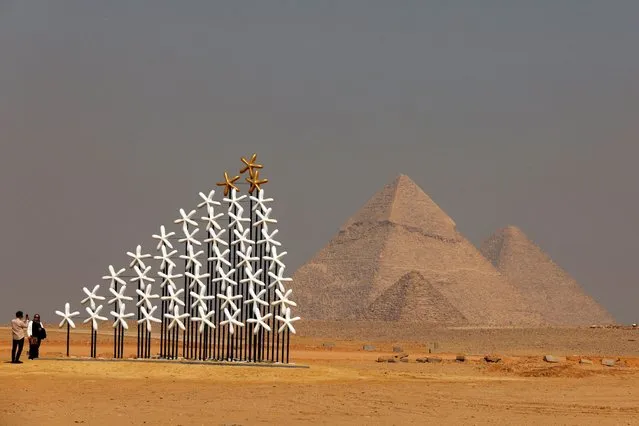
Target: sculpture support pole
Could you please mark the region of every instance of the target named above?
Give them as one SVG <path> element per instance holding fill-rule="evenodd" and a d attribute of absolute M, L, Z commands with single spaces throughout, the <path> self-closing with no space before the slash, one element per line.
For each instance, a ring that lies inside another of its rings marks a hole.
<path fill-rule="evenodd" d="M 188 277 L 184 274 L 184 290 L 185 308 L 184 306 L 185 313 L 188 308 L 187 299 L 189 289 L 188 288 Z M 182 354 L 183 358 L 187 358 L 187 351 L 186 353 L 187 346 L 187 333 L 186 328 L 183 333 L 182 350 Z M 185 255 L 188 256 L 188 244 L 189 243 L 185 242 Z M 185 273 L 187 269 L 188 260 L 185 259 Z"/>
<path fill-rule="evenodd" d="M 67 329 L 66 348 L 66 356 L 69 357 L 70 355 L 70 325 L 67 321 Z"/>

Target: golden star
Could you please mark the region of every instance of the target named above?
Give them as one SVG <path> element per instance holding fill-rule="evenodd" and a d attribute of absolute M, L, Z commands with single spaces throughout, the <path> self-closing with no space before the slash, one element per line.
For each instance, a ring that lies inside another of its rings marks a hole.
<path fill-rule="evenodd" d="M 219 182 L 218 181 L 217 186 L 224 186 L 224 196 L 228 196 L 231 190 L 231 189 L 235 189 L 238 193 L 239 192 L 239 188 L 234 184 L 236 181 L 240 179 L 240 176 L 236 176 L 232 178 L 229 178 L 228 172 L 224 172 L 224 180 L 223 182 Z"/>
<path fill-rule="evenodd" d="M 254 153 L 248 161 L 245 157 L 241 157 L 241 161 L 245 165 L 240 171 L 241 175 L 242 174 L 249 170 L 249 174 L 252 175 L 254 171 L 254 169 L 259 169 L 263 168 L 263 165 L 257 164 L 256 165 L 257 154 Z"/>
<path fill-rule="evenodd" d="M 260 185 L 262 185 L 268 183 L 268 179 L 261 179 L 260 181 L 259 174 L 259 170 L 254 170 L 251 174 L 250 172 L 250 177 L 246 178 L 246 181 L 250 184 L 249 193 L 252 194 L 255 189 L 260 190 Z"/>

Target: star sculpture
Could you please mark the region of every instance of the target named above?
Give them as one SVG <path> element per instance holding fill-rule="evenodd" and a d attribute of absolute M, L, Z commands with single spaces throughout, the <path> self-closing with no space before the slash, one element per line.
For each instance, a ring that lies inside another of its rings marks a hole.
<path fill-rule="evenodd" d="M 103 301 L 105 300 L 105 297 L 97 295 L 97 291 L 99 290 L 100 286 L 101 285 L 96 285 L 91 292 L 87 287 L 83 287 L 83 291 L 87 296 L 85 299 L 81 300 L 81 304 L 85 304 L 88 302 L 91 308 L 92 309 L 96 309 L 96 300 Z"/>
<path fill-rule="evenodd" d="M 238 212 L 243 212 L 244 210 L 243 206 L 239 203 L 246 198 L 246 194 L 238 197 L 237 194 L 239 190 L 233 189 L 230 194 L 230 198 L 225 198 L 222 200 L 228 203 L 229 203 L 228 212 L 232 212 L 234 207 Z"/>
<path fill-rule="evenodd" d="M 228 215 L 231 220 L 228 226 L 229 229 L 238 228 L 233 231 L 238 230 L 241 232 L 245 231 L 242 222 L 250 222 L 251 219 L 247 217 L 242 217 L 243 210 L 238 210 L 237 214 L 233 213 L 233 211 L 229 210 Z"/>
<path fill-rule="evenodd" d="M 161 323 L 162 321 L 161 320 L 157 318 L 152 316 L 154 312 L 157 308 L 157 306 L 153 306 L 148 312 L 145 306 L 142 306 L 140 309 L 142 314 L 142 318 L 137 321 L 138 324 L 145 322 L 146 324 L 147 331 L 150 332 L 152 331 L 152 322 Z"/>
<path fill-rule="evenodd" d="M 187 255 L 180 255 L 180 258 L 187 261 L 185 269 L 189 269 L 191 266 L 195 265 L 201 268 L 202 264 L 197 258 L 205 252 L 202 250 L 195 253 L 192 245 L 187 245 Z"/>
<path fill-rule="evenodd" d="M 278 330 L 278 333 L 282 333 L 282 332 L 286 327 L 294 334 L 296 334 L 296 331 L 292 324 L 294 322 L 300 320 L 300 317 L 291 318 L 291 312 L 290 308 L 286 308 L 284 317 L 277 315 L 274 317 L 279 321 L 283 323 Z"/>
<path fill-rule="evenodd" d="M 200 286 L 197 288 L 205 288 L 206 284 L 201 280 L 207 278 L 211 275 L 208 273 L 200 274 L 200 267 L 196 266 L 195 267 L 194 273 L 187 272 L 186 271 L 184 275 L 192 280 L 189 286 L 189 288 L 193 288 L 196 283 Z"/>
<path fill-rule="evenodd" d="M 259 170 L 256 170 L 249 174 L 251 175 L 245 180 L 250 184 L 249 191 L 250 195 L 251 194 L 256 190 L 261 190 L 260 186 L 265 184 L 268 183 L 268 179 L 260 179 L 259 174 Z"/>
<path fill-rule="evenodd" d="M 224 171 L 224 180 L 223 182 L 219 182 L 218 181 L 217 186 L 224 187 L 224 196 L 228 196 L 230 192 L 235 191 L 239 191 L 239 189 L 235 184 L 236 181 L 240 179 L 240 176 L 236 176 L 232 178 L 229 177 L 228 172 Z"/>
<path fill-rule="evenodd" d="M 103 276 L 102 279 L 105 280 L 110 280 L 110 288 L 116 287 L 115 286 L 115 284 L 118 283 L 122 285 L 126 285 L 126 281 L 120 277 L 121 274 L 126 271 L 125 267 L 116 272 L 113 266 L 109 265 L 108 269 L 109 271 L 109 275 Z"/>
<path fill-rule="evenodd" d="M 137 307 L 139 307 L 144 304 L 145 304 L 149 310 L 153 307 L 152 299 L 157 299 L 161 297 L 157 294 L 152 294 L 152 285 L 148 283 L 143 291 L 139 289 L 136 289 L 136 293 L 141 298 L 136 304 Z"/>
<path fill-rule="evenodd" d="M 282 244 L 278 241 L 273 239 L 273 238 L 279 231 L 280 230 L 276 229 L 271 233 L 269 234 L 267 228 L 262 228 L 262 234 L 264 238 L 256 243 L 261 244 L 266 244 L 266 248 L 267 252 L 271 252 L 271 247 L 280 246 Z"/>
<path fill-rule="evenodd" d="M 257 158 L 257 154 L 254 153 L 248 161 L 245 157 L 241 157 L 241 160 L 244 165 L 244 166 L 240 171 L 241 175 L 247 171 L 252 175 L 256 168 L 257 169 L 262 169 L 264 165 L 258 164 L 256 162 Z"/>
<path fill-rule="evenodd" d="M 118 311 L 110 311 L 111 315 L 116 319 L 113 324 L 113 328 L 117 328 L 118 324 L 121 324 L 124 329 L 128 331 L 128 325 L 125 319 L 131 317 L 135 315 L 132 313 L 125 314 L 125 304 L 122 302 L 120 302 Z"/>
<path fill-rule="evenodd" d="M 280 259 L 287 255 L 287 251 L 281 252 L 279 255 L 277 252 L 277 247 L 274 245 L 270 251 L 271 255 L 264 255 L 264 259 L 271 262 L 269 267 L 269 271 L 273 270 L 277 264 L 280 270 L 284 270 L 286 266 Z"/>
<path fill-rule="evenodd" d="M 211 237 L 203 241 L 208 243 L 210 242 L 217 246 L 223 245 L 228 247 L 228 243 L 223 239 L 222 238 L 222 234 L 226 233 L 226 229 L 222 229 L 217 232 L 216 232 L 214 228 L 209 228 L 208 230 L 209 234 Z"/>
<path fill-rule="evenodd" d="M 265 288 L 258 293 L 255 293 L 255 289 L 254 289 L 253 285 L 250 285 L 249 290 L 249 295 L 252 297 L 243 302 L 248 305 L 248 304 L 252 305 L 252 309 L 259 308 L 258 304 L 267 307 L 269 306 L 268 302 L 264 301 L 262 297 L 266 292 Z"/>
<path fill-rule="evenodd" d="M 160 300 L 168 300 L 169 302 L 168 310 L 171 311 L 179 305 L 184 307 L 185 303 L 180 299 L 180 294 L 184 293 L 184 289 L 177 290 L 173 287 L 169 285 L 168 290 L 169 296 L 162 296 Z"/>
<path fill-rule="evenodd" d="M 223 268 L 218 264 L 217 269 L 218 277 L 213 279 L 214 283 L 222 281 L 221 287 L 223 292 L 224 290 L 225 292 L 227 284 L 230 285 L 237 286 L 237 282 L 230 277 L 235 273 L 236 269 L 231 269 L 225 274 Z"/>
<path fill-rule="evenodd" d="M 264 191 L 263 189 L 259 189 L 257 193 L 257 197 L 250 195 L 250 200 L 254 201 L 253 207 L 253 211 L 257 210 L 258 208 L 262 211 L 266 211 L 267 210 L 266 203 L 274 202 L 273 198 L 264 198 Z"/>
<path fill-rule="evenodd" d="M 232 246 L 240 244 L 240 250 L 245 253 L 247 246 L 255 244 L 250 237 L 249 232 L 250 234 L 250 230 L 248 227 L 241 232 L 237 230 L 239 229 L 234 229 L 233 232 L 236 238 L 231 244 Z"/>
<path fill-rule="evenodd" d="M 281 289 L 276 289 L 275 292 L 278 299 L 272 302 L 272 306 L 281 305 L 281 311 L 284 312 L 288 307 L 287 305 L 294 307 L 298 305 L 295 302 L 289 299 L 292 292 L 292 289 L 287 290 L 285 293 L 279 290 Z"/>
<path fill-rule="evenodd" d="M 215 245 L 213 247 L 214 254 L 213 256 L 208 258 L 208 261 L 215 261 L 216 263 L 216 268 L 224 264 L 229 267 L 231 267 L 232 266 L 230 262 L 226 259 L 226 257 L 230 250 L 225 248 L 224 252 L 220 252 L 219 246 Z"/>
<path fill-rule="evenodd" d="M 221 230 L 222 229 L 217 220 L 225 215 L 223 213 L 215 214 L 214 208 L 212 207 L 207 207 L 207 216 L 200 217 L 206 224 L 205 231 L 209 231 L 213 229 Z"/>
<path fill-rule="evenodd" d="M 183 321 L 190 316 L 189 313 L 185 313 L 181 314 L 179 312 L 179 306 L 175 306 L 171 313 L 168 312 L 164 314 L 165 317 L 171 320 L 171 321 L 167 328 L 168 330 L 172 330 L 176 325 L 182 330 L 186 330 Z"/>
<path fill-rule="evenodd" d="M 106 321 L 109 320 L 105 317 L 100 316 L 99 314 L 103 307 L 103 305 L 100 305 L 93 309 L 90 307 L 86 307 L 86 311 L 89 315 L 89 318 L 86 319 L 82 322 L 87 324 L 90 320 L 92 322 L 93 330 L 97 331 L 98 329 L 98 320 L 102 321 Z"/>
<path fill-rule="evenodd" d="M 64 312 L 59 311 L 55 311 L 56 314 L 62 317 L 62 321 L 59 323 L 59 327 L 63 327 L 65 323 L 69 325 L 70 327 L 75 329 L 75 324 L 72 318 L 80 314 L 81 313 L 77 311 L 73 312 L 70 312 L 70 305 L 67 301 L 65 304 Z"/>
<path fill-rule="evenodd" d="M 199 193 L 199 195 L 202 199 L 203 201 L 196 207 L 201 208 L 205 206 L 209 209 L 214 206 L 219 206 L 222 204 L 214 199 L 215 191 L 216 190 L 211 190 L 208 195 L 207 195 L 202 192 Z"/>
<path fill-rule="evenodd" d="M 206 295 L 206 287 L 200 287 L 198 292 L 191 291 L 190 294 L 193 301 L 190 309 L 194 309 L 197 305 L 207 310 L 207 301 L 215 299 L 215 295 Z"/>
<path fill-rule="evenodd" d="M 192 216 L 196 214 L 196 210 L 192 210 L 187 214 L 184 209 L 179 209 L 180 218 L 173 221 L 177 224 L 182 224 L 183 228 L 185 228 L 190 224 L 194 226 L 198 226 L 198 223 L 192 219 Z"/>
<path fill-rule="evenodd" d="M 256 216 L 257 216 L 259 220 L 255 221 L 256 222 L 252 225 L 255 227 L 262 225 L 263 229 L 267 229 L 268 231 L 268 224 L 277 224 L 277 220 L 270 217 L 271 211 L 272 213 L 272 208 L 269 208 L 263 211 L 257 210 L 256 212 Z"/>
<path fill-rule="evenodd" d="M 284 268 L 282 268 L 278 270 L 277 274 L 276 274 L 272 272 L 268 272 L 268 276 L 272 278 L 274 280 L 269 284 L 268 288 L 272 288 L 273 286 L 277 285 L 280 290 L 281 291 L 285 291 L 285 287 L 287 287 L 283 284 L 286 282 L 291 282 L 292 278 L 285 277 L 283 276 L 284 272 Z"/>
<path fill-rule="evenodd" d="M 240 280 L 240 283 L 250 283 L 251 288 L 254 284 L 262 287 L 266 286 L 264 282 L 259 280 L 259 276 L 263 273 L 262 269 L 257 270 L 254 274 L 251 269 L 246 268 L 245 271 L 247 278 L 243 279 Z"/>
<path fill-rule="evenodd" d="M 241 260 L 237 263 L 236 267 L 239 271 L 243 265 L 246 271 L 252 270 L 251 261 L 259 261 L 259 257 L 253 257 L 251 256 L 253 248 L 252 246 L 248 246 L 246 252 L 240 251 L 236 253 Z"/>
<path fill-rule="evenodd" d="M 160 240 L 159 241 L 157 246 L 157 250 L 158 250 L 163 246 L 165 246 L 171 249 L 173 248 L 172 244 L 169 239 L 176 234 L 173 232 L 166 233 L 166 229 L 164 225 L 163 224 L 160 228 L 160 234 L 154 234 L 153 233 L 152 238 Z"/>
<path fill-rule="evenodd" d="M 211 318 L 215 313 L 214 309 L 207 313 L 206 309 L 201 306 L 198 309 L 198 316 L 192 316 L 191 319 L 194 322 L 200 322 L 200 325 L 198 329 L 199 333 L 201 334 L 205 331 L 205 327 L 208 325 L 210 328 L 215 329 L 215 323 L 211 322 Z"/>
<path fill-rule="evenodd" d="M 220 322 L 220 325 L 224 325 L 228 324 L 229 326 L 229 333 L 233 335 L 235 330 L 234 326 L 241 327 L 245 326 L 244 325 L 244 324 L 236 319 L 239 314 L 240 314 L 240 310 L 236 310 L 233 314 L 230 314 L 229 310 L 225 307 L 224 312 L 226 318 L 227 319 Z"/>
<path fill-rule="evenodd" d="M 138 245 L 134 253 L 132 252 L 127 252 L 126 254 L 134 259 L 132 261 L 129 266 L 131 269 L 135 266 L 139 266 L 141 268 L 145 268 L 145 263 L 144 265 L 143 259 L 147 258 L 151 258 L 151 254 L 143 254 L 141 253 L 142 249 L 141 245 Z"/>
<path fill-rule="evenodd" d="M 261 327 L 270 332 L 271 328 L 265 321 L 272 317 L 271 313 L 265 314 L 267 315 L 262 316 L 259 308 L 256 305 L 253 309 L 253 311 L 255 318 L 251 318 L 247 319 L 247 323 L 255 323 L 255 328 L 254 326 L 253 334 L 258 334 Z"/>
<path fill-rule="evenodd" d="M 151 271 L 152 267 L 151 266 L 147 266 L 143 271 L 136 265 L 135 267 L 134 265 L 134 270 L 137 275 L 137 276 L 130 279 L 131 282 L 138 282 L 139 284 L 139 288 L 144 288 L 146 284 L 145 285 L 145 281 L 153 282 L 156 280 L 155 279 L 147 276 L 147 274 Z"/>
<path fill-rule="evenodd" d="M 221 293 L 217 294 L 217 299 L 225 301 L 221 304 L 220 309 L 224 309 L 229 305 L 234 311 L 238 311 L 239 309 L 235 303 L 235 300 L 238 300 L 242 298 L 242 295 L 240 294 L 234 296 L 233 293 L 232 287 L 228 286 L 226 289 L 226 294 Z"/>
<path fill-rule="evenodd" d="M 175 287 L 177 287 L 174 281 L 172 280 L 179 278 L 180 278 L 184 275 L 180 274 L 175 274 L 175 276 L 172 272 L 173 268 L 173 266 L 169 265 L 169 267 L 166 273 L 162 271 L 158 272 L 158 274 L 163 280 L 161 284 L 160 285 L 161 288 L 164 288 L 168 283 L 169 287 L 177 288 Z"/>
<path fill-rule="evenodd" d="M 202 243 L 194 238 L 194 235 L 198 233 L 199 232 L 199 228 L 195 228 L 190 234 L 186 226 L 183 230 L 185 238 L 182 238 L 178 240 L 181 243 L 185 243 L 185 242 L 189 245 L 196 245 L 200 246 Z"/>
<path fill-rule="evenodd" d="M 160 270 L 161 269 L 163 270 L 166 266 L 175 267 L 176 265 L 171 258 L 172 257 L 177 253 L 177 249 L 167 253 L 167 249 L 165 245 L 162 245 L 160 249 L 161 249 L 161 255 L 157 256 L 154 256 L 154 259 L 159 260 L 161 260 Z"/>
<path fill-rule="evenodd" d="M 123 294 L 126 290 L 126 285 L 122 285 L 124 286 L 120 287 L 119 291 L 117 291 L 113 288 L 109 289 L 110 293 L 114 296 L 114 298 L 109 300 L 107 303 L 116 305 L 125 301 L 131 301 L 134 299 L 130 297 Z"/>

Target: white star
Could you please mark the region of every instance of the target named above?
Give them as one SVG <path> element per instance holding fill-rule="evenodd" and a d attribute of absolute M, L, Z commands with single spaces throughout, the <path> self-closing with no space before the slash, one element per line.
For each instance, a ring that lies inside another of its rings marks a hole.
<path fill-rule="evenodd" d="M 191 309 L 194 309 L 197 305 L 207 310 L 207 306 L 206 302 L 209 300 L 212 300 L 216 297 L 213 295 L 206 295 L 206 287 L 201 287 L 198 292 L 191 291 L 190 294 L 193 299 Z"/>
<path fill-rule="evenodd" d="M 237 310 L 231 315 L 228 309 L 226 307 L 224 310 L 224 315 L 225 313 L 226 320 L 220 322 L 220 325 L 224 325 L 229 324 L 229 332 L 230 334 L 234 334 L 234 325 L 239 326 L 237 327 L 242 327 L 245 325 L 236 319 L 236 317 L 240 314 L 240 310 Z"/>
<path fill-rule="evenodd" d="M 275 318 L 281 322 L 282 322 L 282 324 L 278 330 L 278 333 L 282 333 L 282 331 L 286 328 L 284 327 L 288 327 L 290 331 L 294 334 L 296 334 L 296 331 L 292 324 L 294 322 L 300 320 L 300 317 L 296 317 L 292 318 L 290 317 L 291 313 L 291 312 L 290 308 L 286 308 L 285 312 L 285 316 L 283 317 L 276 315 Z"/>
<path fill-rule="evenodd" d="M 177 224 L 182 224 L 183 228 L 185 228 L 190 224 L 194 226 L 198 226 L 197 222 L 192 219 L 192 217 L 196 212 L 196 210 L 192 210 L 187 214 L 184 209 L 179 209 L 180 219 L 177 219 L 173 222 Z"/>
<path fill-rule="evenodd" d="M 231 212 L 233 211 L 233 207 L 237 207 L 236 208 L 238 212 L 243 212 L 244 208 L 241 206 L 240 201 L 244 200 L 246 197 L 246 195 L 239 196 L 238 198 L 236 189 L 231 189 L 230 198 L 224 198 L 223 201 L 230 203 L 228 211 Z"/>
<path fill-rule="evenodd" d="M 179 314 L 179 306 L 174 306 L 173 313 L 168 312 L 163 315 L 167 318 L 172 320 L 171 321 L 168 327 L 168 331 L 172 329 L 177 325 L 182 330 L 186 330 L 184 325 L 183 320 L 189 317 L 189 313 Z"/>
<path fill-rule="evenodd" d="M 253 247 L 249 246 L 246 251 L 247 252 L 242 251 L 236 252 L 237 256 L 241 259 L 236 266 L 239 270 L 243 265 L 245 268 L 245 270 L 252 270 L 252 266 L 250 262 L 259 260 L 259 257 L 251 257 Z"/>
<path fill-rule="evenodd" d="M 148 312 L 145 306 L 142 306 L 140 309 L 142 314 L 142 318 L 137 321 L 139 325 L 141 322 L 146 322 L 146 327 L 148 332 L 152 332 L 152 326 L 151 322 L 161 323 L 162 321 L 161 320 L 157 318 L 152 316 L 152 315 L 157 308 L 157 306 L 153 306 Z"/>
<path fill-rule="evenodd" d="M 272 211 L 272 208 L 269 208 L 263 211 L 256 211 L 256 215 L 259 219 L 252 225 L 255 227 L 262 225 L 264 229 L 268 229 L 268 224 L 271 223 L 276 224 L 277 220 L 271 218 L 270 215 Z"/>
<path fill-rule="evenodd" d="M 107 302 L 109 304 L 116 304 L 123 303 L 123 301 L 130 301 L 134 300 L 129 296 L 125 296 L 124 293 L 126 290 L 126 285 L 122 285 L 119 290 L 120 291 L 116 291 L 113 287 L 109 289 L 110 293 L 115 297 Z"/>
<path fill-rule="evenodd" d="M 293 278 L 288 278 L 283 276 L 284 271 L 283 267 L 282 269 L 279 269 L 277 274 L 271 273 L 273 272 L 268 272 L 268 276 L 272 278 L 274 280 L 269 284 L 268 288 L 272 288 L 273 286 L 277 285 L 280 290 L 281 291 L 285 291 L 285 287 L 287 287 L 283 284 L 286 282 L 291 282 Z"/>
<path fill-rule="evenodd" d="M 116 272 L 113 266 L 109 264 L 108 270 L 109 268 L 109 275 L 103 276 L 102 279 L 105 280 L 110 280 L 110 287 L 113 288 L 117 282 L 118 283 L 126 286 L 126 282 L 123 278 L 118 277 L 127 269 L 123 268 Z"/>
<path fill-rule="evenodd" d="M 231 262 L 229 262 L 226 258 L 230 250 L 226 248 L 224 252 L 220 252 L 219 246 L 215 245 L 213 247 L 214 252 L 214 256 L 208 258 L 208 261 L 215 261 L 216 263 L 216 267 L 220 267 L 222 263 L 223 264 L 227 265 L 225 266 L 232 267 Z"/>
<path fill-rule="evenodd" d="M 221 284 L 222 291 L 225 291 L 226 287 L 227 284 L 235 286 L 237 285 L 237 282 L 232 279 L 231 276 L 235 273 L 236 269 L 230 269 L 225 275 L 224 270 L 219 264 L 217 267 L 217 272 L 219 276 L 219 277 L 213 279 L 213 283 L 220 281 L 222 281 L 222 286 Z"/>
<path fill-rule="evenodd" d="M 160 286 L 162 288 L 164 288 L 167 284 L 171 287 L 175 288 L 177 287 L 173 280 L 179 278 L 180 278 L 184 275 L 181 274 L 177 274 L 173 275 L 172 271 L 174 266 L 170 265 L 166 273 L 162 271 L 158 272 L 158 274 L 163 280 Z"/>
<path fill-rule="evenodd" d="M 199 193 L 199 196 L 204 200 L 196 207 L 201 208 L 205 206 L 210 209 L 213 206 L 219 206 L 222 204 L 221 203 L 215 200 L 214 201 L 215 190 L 211 190 L 208 196 L 202 192 Z"/>
<path fill-rule="evenodd" d="M 242 210 L 238 210 L 238 211 L 237 215 L 231 211 L 228 212 L 228 216 L 233 220 L 229 223 L 228 228 L 231 229 L 235 228 L 241 232 L 245 231 L 244 230 L 244 225 L 243 227 L 242 222 L 250 222 L 250 218 L 246 217 L 242 217 Z"/>
<path fill-rule="evenodd" d="M 157 299 L 161 297 L 157 294 L 151 294 L 152 289 L 152 285 L 148 284 L 143 292 L 141 289 L 136 289 L 136 294 L 140 295 L 140 300 L 136 304 L 137 308 L 146 303 L 147 308 L 150 309 L 152 308 L 153 304 L 151 299 Z"/>
<path fill-rule="evenodd" d="M 113 324 L 113 328 L 117 328 L 119 322 L 125 330 L 128 330 L 128 325 L 125 319 L 131 317 L 135 314 L 131 313 L 125 314 L 125 304 L 122 302 L 120 302 L 118 311 L 110 311 L 111 315 L 116 319 Z"/>
<path fill-rule="evenodd" d="M 298 305 L 295 302 L 289 299 L 292 292 L 292 289 L 287 290 L 285 293 L 281 292 L 280 289 L 276 289 L 275 292 L 278 299 L 272 302 L 272 306 L 281 305 L 281 310 L 283 311 L 288 308 L 287 305 L 293 306 L 294 307 Z"/>
<path fill-rule="evenodd" d="M 161 261 L 160 269 L 164 269 L 166 265 L 173 267 L 177 266 L 176 265 L 171 258 L 172 257 L 177 253 L 177 249 L 170 252 L 167 252 L 167 250 L 166 246 L 162 245 L 161 248 L 161 255 L 157 256 L 154 256 L 154 259 L 158 260 L 162 260 Z"/>
<path fill-rule="evenodd" d="M 226 229 L 222 229 L 217 232 L 216 232 L 214 228 L 209 228 L 208 231 L 211 237 L 211 238 L 206 239 L 203 241 L 208 243 L 211 242 L 216 246 L 223 245 L 228 247 L 228 243 L 224 240 L 222 238 L 222 234 L 226 233 Z"/>
<path fill-rule="evenodd" d="M 192 265 L 196 265 L 200 267 L 201 269 L 202 265 L 202 263 L 196 258 L 198 257 L 204 253 L 204 252 L 205 251 L 201 250 L 196 253 L 194 252 L 194 248 L 191 244 L 187 245 L 187 255 L 180 255 L 180 258 L 186 260 L 187 262 L 185 268 L 185 269 L 189 269 Z"/>
<path fill-rule="evenodd" d="M 70 312 L 70 305 L 67 301 L 65 304 L 64 312 L 59 311 L 55 311 L 56 314 L 62 317 L 62 321 L 59 323 L 59 327 L 63 327 L 63 326 L 66 322 L 71 328 L 75 329 L 75 324 L 73 320 L 71 318 L 76 316 L 80 314 L 81 313 L 77 311 L 73 312 Z"/>
<path fill-rule="evenodd" d="M 87 296 L 85 299 L 81 300 L 81 304 L 85 304 L 89 302 L 91 309 L 96 309 L 96 300 L 100 300 L 101 301 L 105 300 L 105 297 L 97 295 L 97 291 L 99 290 L 100 286 L 101 285 L 96 285 L 91 292 L 87 287 L 83 287 L 83 291 Z"/>
<path fill-rule="evenodd" d="M 267 210 L 266 203 L 273 202 L 273 198 L 266 198 L 268 199 L 263 198 L 264 194 L 264 190 L 263 189 L 259 189 L 258 191 L 258 195 L 259 196 L 255 197 L 251 194 L 250 199 L 255 203 L 253 206 L 253 211 L 254 211 L 259 207 L 262 211 L 266 211 Z"/>
<path fill-rule="evenodd" d="M 97 331 L 98 329 L 98 320 L 102 321 L 106 321 L 109 320 L 105 317 L 99 316 L 99 314 L 103 307 L 103 305 L 99 305 L 94 310 L 90 307 L 86 307 L 86 312 L 89 314 L 89 318 L 85 319 L 82 323 L 87 323 L 91 320 L 93 327 L 93 329 Z"/>
<path fill-rule="evenodd" d="M 142 249 L 141 244 L 136 247 L 135 253 L 131 252 L 126 253 L 128 256 L 133 258 L 132 262 L 130 263 L 129 267 L 132 268 L 135 266 L 139 266 L 141 268 L 145 268 L 145 264 L 142 260 L 146 258 L 151 258 L 151 254 L 143 254 L 141 253 Z"/>
<path fill-rule="evenodd" d="M 240 248 L 242 252 L 246 252 L 246 247 L 255 244 L 250 238 L 249 234 L 250 230 L 249 227 L 241 232 L 237 229 L 233 229 L 233 232 L 236 238 L 230 245 L 235 245 L 240 244 Z"/>
<path fill-rule="evenodd" d="M 200 218 L 207 224 L 205 230 L 208 231 L 212 229 L 216 229 L 221 230 L 222 228 L 216 220 L 225 215 L 223 213 L 215 214 L 214 208 L 211 206 L 207 207 L 207 211 L 208 215 Z"/>
<path fill-rule="evenodd" d="M 285 264 L 280 259 L 287 255 L 287 252 L 283 252 L 278 255 L 277 251 L 277 247 L 273 246 L 271 250 L 270 249 L 271 256 L 267 255 L 263 256 L 265 260 L 271 261 L 269 268 L 269 271 L 273 270 L 277 264 L 279 266 L 281 271 L 282 270 L 286 268 Z"/>
<path fill-rule="evenodd" d="M 198 316 L 194 316 L 190 319 L 195 322 L 200 322 L 200 325 L 198 329 L 201 335 L 205 330 L 205 326 L 207 325 L 212 328 L 216 328 L 214 323 L 209 320 L 215 313 L 214 309 L 207 313 L 205 307 L 204 309 L 201 305 L 198 309 Z"/>
<path fill-rule="evenodd" d="M 166 229 L 164 225 L 163 224 L 160 228 L 160 234 L 154 234 L 153 233 L 152 238 L 160 240 L 159 241 L 157 247 L 158 251 L 161 247 L 165 246 L 171 249 L 174 248 L 169 240 L 169 238 L 175 235 L 175 232 L 172 232 L 166 233 Z"/>
<path fill-rule="evenodd" d="M 155 279 L 147 276 L 147 274 L 151 271 L 152 267 L 151 266 L 147 266 L 143 271 L 140 270 L 137 265 L 133 267 L 135 272 L 136 272 L 137 276 L 133 278 L 130 279 L 131 282 L 136 282 L 136 280 L 139 284 L 139 288 L 144 288 L 145 284 L 146 285 L 145 281 L 153 282 L 156 280 Z"/>
<path fill-rule="evenodd" d="M 200 288 L 204 287 L 205 289 L 206 285 L 202 280 L 202 279 L 207 278 L 211 275 L 209 273 L 201 274 L 200 273 L 200 267 L 196 265 L 195 268 L 194 273 L 186 272 L 185 271 L 185 276 L 192 279 L 190 280 L 192 280 L 189 286 L 189 288 L 193 288 L 196 283 L 198 284 Z"/>
<path fill-rule="evenodd" d="M 262 228 L 262 234 L 264 238 L 256 243 L 261 244 L 266 244 L 266 248 L 267 252 L 271 252 L 271 247 L 280 246 L 282 244 L 278 241 L 273 239 L 273 238 L 279 231 L 280 230 L 276 229 L 270 234 L 268 233 L 268 229 L 266 228 Z"/>
<path fill-rule="evenodd" d="M 168 310 L 170 311 L 179 305 L 184 307 L 185 303 L 179 297 L 184 291 L 183 289 L 177 290 L 174 287 L 170 286 L 168 288 L 169 296 L 162 296 L 160 300 L 168 300 L 169 302 Z"/>
<path fill-rule="evenodd" d="M 240 280 L 240 283 L 250 283 L 251 287 L 254 284 L 264 287 L 265 283 L 264 282 L 259 280 L 258 277 L 263 273 L 262 269 L 257 270 L 254 274 L 251 269 L 247 268 L 245 268 L 245 273 L 247 276 L 247 278 Z"/>
<path fill-rule="evenodd" d="M 267 302 L 262 299 L 262 297 L 266 292 L 265 288 L 258 293 L 255 293 L 255 290 L 253 285 L 251 284 L 249 287 L 249 295 L 252 297 L 244 302 L 244 304 L 252 304 L 254 309 L 260 307 L 257 305 L 262 305 L 266 307 L 270 306 Z"/>
<path fill-rule="evenodd" d="M 267 315 L 261 316 L 260 309 L 256 306 L 254 306 L 253 311 L 255 318 L 251 318 L 247 319 L 247 323 L 256 323 L 253 333 L 257 335 L 261 326 L 267 331 L 271 331 L 271 327 L 264 321 L 272 317 L 271 313 L 265 314 Z"/>
<path fill-rule="evenodd" d="M 183 231 L 185 238 L 184 238 L 177 240 L 181 243 L 185 243 L 185 242 L 189 245 L 202 245 L 202 243 L 198 240 L 194 238 L 194 235 L 198 233 L 199 232 L 199 228 L 195 228 L 192 233 L 189 233 L 188 229 L 184 228 Z"/>
<path fill-rule="evenodd" d="M 242 295 L 240 294 L 234 296 L 233 291 L 231 286 L 226 287 L 226 294 L 221 293 L 217 294 L 217 298 L 224 301 L 219 308 L 223 310 L 226 306 L 230 306 L 235 311 L 239 310 L 237 306 L 234 301 L 242 298 Z"/>

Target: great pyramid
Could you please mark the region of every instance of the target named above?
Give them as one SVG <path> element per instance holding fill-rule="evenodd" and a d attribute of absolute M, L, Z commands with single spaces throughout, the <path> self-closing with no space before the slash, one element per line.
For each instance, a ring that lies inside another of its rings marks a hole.
<path fill-rule="evenodd" d="M 526 303 L 538 311 L 546 322 L 552 325 L 585 325 L 614 323 L 613 317 L 593 299 L 585 293 L 578 283 L 535 244 L 517 227 L 509 226 L 497 232 L 482 244 L 481 250 L 485 257 L 491 261 L 494 266 L 518 288 Z"/>
<path fill-rule="evenodd" d="M 541 323 L 540 316 L 525 304 L 515 287 L 504 278 L 477 249 L 458 232 L 452 219 L 406 175 L 400 175 L 371 198 L 312 259 L 294 274 L 292 286 L 298 300 L 300 314 L 309 319 L 365 319 L 370 317 L 372 307 L 377 312 L 384 312 L 382 295 L 393 287 L 402 287 L 401 280 L 407 273 L 416 271 L 459 313 L 458 322 L 479 325 L 529 325 Z M 405 296 L 404 301 L 411 298 L 430 297 L 433 293 L 426 291 Z M 432 302 L 409 301 L 416 306 L 427 306 Z M 388 320 L 392 320 L 395 308 L 387 308 Z"/>

